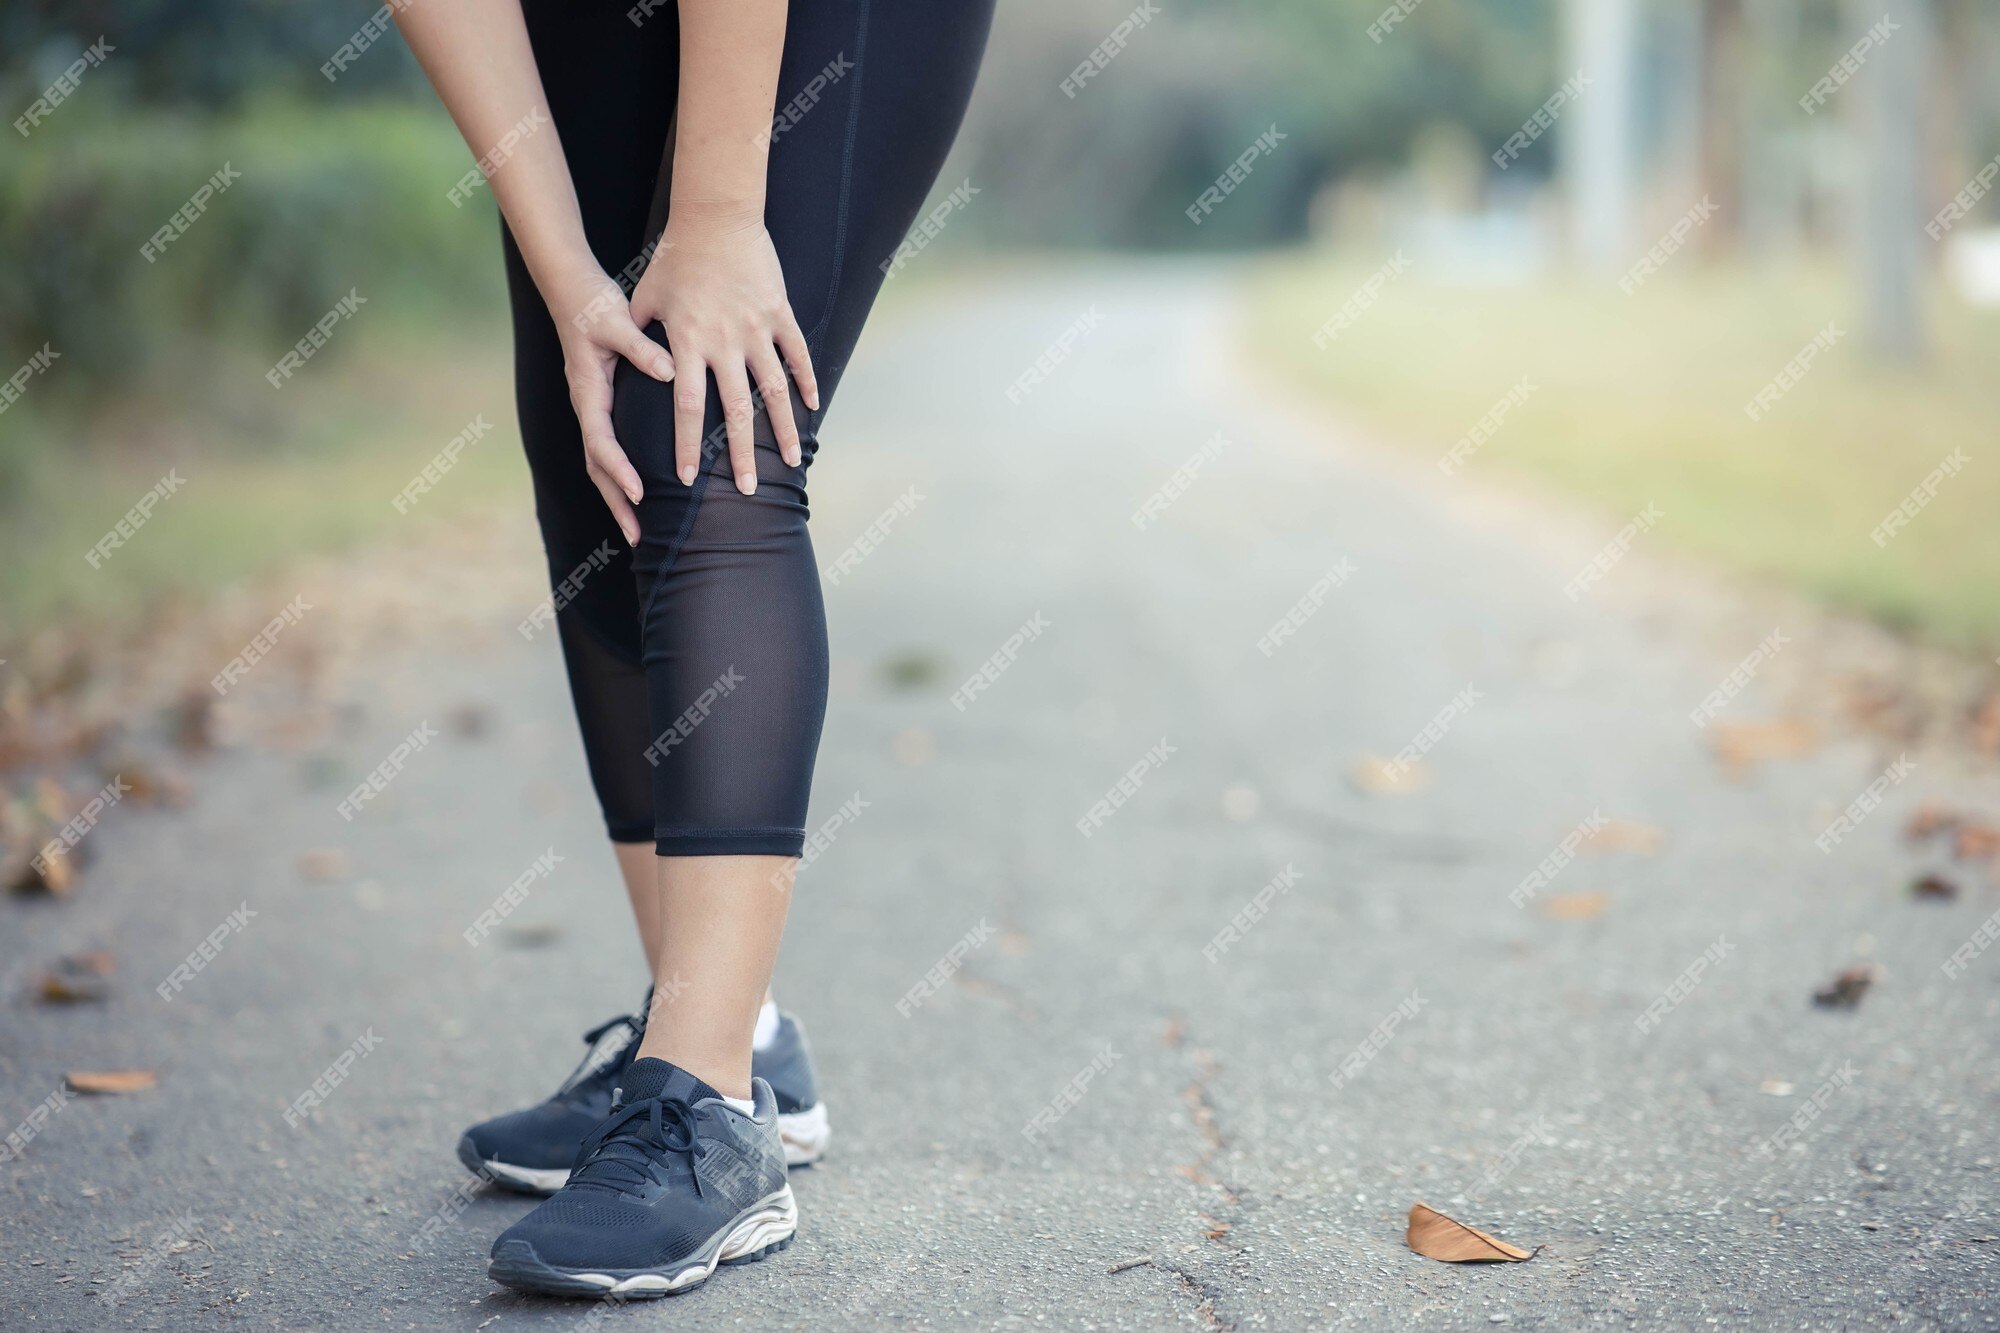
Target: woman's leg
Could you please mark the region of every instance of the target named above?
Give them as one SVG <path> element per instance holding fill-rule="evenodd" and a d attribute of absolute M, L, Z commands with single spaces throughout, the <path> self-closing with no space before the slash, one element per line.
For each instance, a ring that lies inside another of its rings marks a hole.
<path fill-rule="evenodd" d="M 631 553 L 585 470 L 580 430 L 569 400 L 558 333 L 510 237 L 504 239 L 513 321 L 517 409 L 553 588 L 558 632 L 592 781 L 629 897 L 648 967 L 659 949 L 651 776 L 640 752 L 649 738 L 647 689 L 638 634 L 639 608 L 630 573 Z M 646 247 L 655 172 L 668 139 L 676 96 L 677 34 L 671 21 L 634 27 L 619 7 L 526 0 L 524 10 L 556 132 L 564 144 L 589 244 L 601 265 L 615 277 L 625 272 Z"/>
<path fill-rule="evenodd" d="M 827 654 L 819 575 L 808 534 L 805 475 L 817 449 L 817 430 L 877 293 L 943 162 L 971 93 L 993 0 L 817 0 L 792 7 L 781 71 L 767 186 L 767 221 L 796 317 L 807 331 L 823 401 L 818 413 L 792 403 L 805 457 L 797 468 L 784 463 L 763 410 L 756 420 L 756 491 L 746 497 L 732 484 L 725 450 L 709 448 L 692 487 L 673 476 L 673 389 L 621 366 L 614 411 L 616 431 L 644 485 L 635 573 L 654 735 L 644 757 L 652 764 L 661 942 L 655 961 L 656 988 L 678 997 L 650 1023 L 640 1055 L 667 1059 L 732 1097 L 749 1092 L 750 1036 L 782 935 L 826 698 Z M 718 395 L 710 388 L 705 439 L 722 440 Z M 662 225 L 671 206 L 663 170 L 652 224 Z"/>

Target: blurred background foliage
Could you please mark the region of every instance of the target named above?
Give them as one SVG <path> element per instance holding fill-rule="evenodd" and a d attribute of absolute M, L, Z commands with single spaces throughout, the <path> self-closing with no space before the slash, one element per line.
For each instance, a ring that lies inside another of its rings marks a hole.
<path fill-rule="evenodd" d="M 2000 538 L 1970 485 L 1948 495 L 1891 553 L 1847 551 L 1799 520 L 1801 495 L 1857 516 L 1888 508 L 1955 439 L 1982 431 L 1998 403 L 1988 386 L 2000 265 L 1990 199 L 1942 245 L 1920 228 L 2000 146 L 2000 7 L 1974 0 L 1425 0 L 1385 30 L 1390 0 L 1159 0 L 1107 68 L 1068 97 L 1061 83 L 1134 7 L 1135 0 L 1003 0 L 986 71 L 946 186 L 969 176 L 981 189 L 897 298 L 946 271 L 1002 262 L 1083 262 L 1106 252 L 1204 251 L 1253 257 L 1245 341 L 1280 372 L 1393 438 L 1437 453 L 1521 373 L 1518 330 L 1533 329 L 1543 362 L 1580 367 L 1490 460 L 1628 513 L 1662 485 L 1681 497 L 1668 537 L 1900 624 L 1964 643 L 2000 643 Z M 47 343 L 65 358 L 0 416 L 0 559 L 64 567 L 0 603 L 0 622 L 76 600 L 148 595 L 180 565 L 226 573 L 240 527 L 232 486 L 292 509 L 299 538 L 363 534 L 380 497 L 346 493 L 423 458 L 463 422 L 469 384 L 491 397 L 505 364 L 501 280 L 490 199 L 455 209 L 445 195 L 472 160 L 392 31 L 330 81 L 321 67 L 376 10 L 366 2 L 304 8 L 271 0 L 16 0 L 0 9 L 0 104 L 11 123 L 100 36 L 114 49 L 30 134 L 5 133 L 0 163 L 0 362 L 16 367 Z M 113 520 L 124 506 L 72 484 L 86 469 L 142 490 L 167 464 L 216 458 L 204 533 L 111 581 L 41 554 Z M 1749 429 L 1739 405 L 1828 319 L 1848 319 L 1868 349 L 1813 408 Z M 372 297 L 364 334 L 336 339 L 308 385 L 272 395 L 261 373 L 324 310 L 355 288 Z M 1325 355 L 1309 336 L 1386 257 L 1403 251 L 1418 276 L 1389 289 L 1363 335 Z M 1581 65 L 1595 81 L 1548 135 L 1503 172 L 1489 157 Z M 1663 275 L 1627 299 L 1616 278 L 1702 198 L 1717 208 Z M 1287 138 L 1199 228 L 1183 211 L 1256 136 L 1275 124 Z M 138 248 L 225 161 L 243 176 L 154 264 Z M 1797 102 L 1886 13 L 1907 25 L 1814 115 Z M 486 451 L 489 486 L 515 484 L 517 464 L 500 449 Z"/>

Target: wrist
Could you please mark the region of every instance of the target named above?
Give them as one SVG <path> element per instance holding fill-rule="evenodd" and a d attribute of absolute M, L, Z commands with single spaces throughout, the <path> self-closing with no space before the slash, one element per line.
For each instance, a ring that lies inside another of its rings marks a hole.
<path fill-rule="evenodd" d="M 534 266 L 533 277 L 546 305 L 559 323 L 599 297 L 606 288 L 623 293 L 587 250 L 579 254 L 566 254 L 541 265 Z"/>
<path fill-rule="evenodd" d="M 753 228 L 762 228 L 766 201 L 761 192 L 753 196 L 709 197 L 672 198 L 666 232 L 679 237 L 718 237 Z"/>

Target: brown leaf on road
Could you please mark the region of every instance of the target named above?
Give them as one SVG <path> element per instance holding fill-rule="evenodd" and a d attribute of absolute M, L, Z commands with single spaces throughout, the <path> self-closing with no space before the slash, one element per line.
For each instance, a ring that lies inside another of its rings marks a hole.
<path fill-rule="evenodd" d="M 1420 1202 L 1413 1205 L 1409 1213 L 1406 1234 L 1406 1243 L 1413 1251 L 1431 1258 L 1450 1263 L 1481 1262 L 1518 1262 L 1531 1259 L 1531 1253 L 1457 1221 Z"/>
<path fill-rule="evenodd" d="M 1795 758 L 1811 753 L 1818 745 L 1818 730 L 1805 719 L 1786 718 L 1769 721 L 1751 722 L 1717 722 L 1709 728 L 1710 745 L 1730 780 L 1743 779 L 1755 764 L 1776 759 Z"/>
<path fill-rule="evenodd" d="M 1990 756 L 2000 754 L 2000 691 L 1994 691 L 1968 710 L 1967 726 L 1969 739 L 1974 748 L 1983 754 Z"/>
<path fill-rule="evenodd" d="M 350 873 L 350 864 L 347 855 L 342 850 L 321 848 L 305 852 L 298 858 L 297 867 L 299 872 L 305 879 L 313 881 L 326 881 L 347 877 Z"/>
<path fill-rule="evenodd" d="M 1919 878 L 1911 884 L 1911 894 L 1919 900 L 1948 901 L 1958 898 L 1960 892 L 1956 883 L 1939 875 L 1929 874 Z"/>
<path fill-rule="evenodd" d="M 1657 854 L 1663 844 L 1664 833 L 1656 827 L 1640 823 L 1613 819 L 1605 822 L 1582 838 L 1579 845 L 1582 849 L 1594 852 L 1635 852 L 1647 855 Z"/>
<path fill-rule="evenodd" d="M 1557 920 L 1582 920 L 1595 919 L 1604 915 L 1609 903 L 1609 894 L 1603 891 L 1584 891 L 1552 895 L 1543 901 L 1541 909 L 1544 916 Z"/>
<path fill-rule="evenodd" d="M 76 853 L 73 848 L 68 854 L 45 858 L 40 857 L 38 852 L 9 870 L 6 877 L 8 887 L 19 892 L 45 892 L 57 896 L 65 895 L 74 888 L 76 881 Z"/>
<path fill-rule="evenodd" d="M 34 989 L 38 997 L 45 1003 L 80 1003 L 101 1001 L 109 994 L 109 987 L 105 979 L 114 969 L 115 963 L 110 952 L 101 950 L 60 958 L 38 977 Z"/>
<path fill-rule="evenodd" d="M 151 1070 L 124 1070 L 120 1071 L 71 1071 L 64 1075 L 65 1080 L 77 1093 L 94 1094 L 123 1094 L 152 1089 L 157 1085 L 157 1075 Z"/>
<path fill-rule="evenodd" d="M 1369 755 L 1358 759 L 1349 767 L 1350 782 L 1365 795 L 1408 795 L 1422 790 L 1430 784 L 1429 771 L 1421 761 L 1400 761 Z"/>
<path fill-rule="evenodd" d="M 1844 969 L 1830 983 L 1814 992 L 1813 1001 L 1816 1006 L 1831 1008 L 1856 1008 L 1869 989 L 1884 974 L 1881 965 L 1873 963 L 1860 963 Z"/>
<path fill-rule="evenodd" d="M 1912 842 L 1921 841 L 1955 826 L 1959 817 L 1956 813 L 1937 803 L 1927 801 L 1908 817 L 1904 827 L 1904 836 Z"/>
<path fill-rule="evenodd" d="M 1975 859 L 2000 855 L 2000 827 L 1967 818 L 1960 818 L 1955 825 L 1954 854 L 1958 859 Z"/>

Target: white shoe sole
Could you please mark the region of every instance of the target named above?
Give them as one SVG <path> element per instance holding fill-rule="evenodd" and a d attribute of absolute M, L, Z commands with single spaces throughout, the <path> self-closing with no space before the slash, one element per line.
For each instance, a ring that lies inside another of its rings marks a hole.
<path fill-rule="evenodd" d="M 778 1115 L 778 1126 L 787 1165 L 798 1166 L 816 1163 L 823 1157 L 831 1137 L 830 1121 L 823 1101 L 801 1112 Z"/>
<path fill-rule="evenodd" d="M 550 1293 L 611 1298 L 648 1298 L 678 1293 L 706 1281 L 720 1265 L 749 1263 L 788 1247 L 797 1230 L 797 1208 L 788 1185 L 741 1215 L 715 1249 L 672 1272 L 659 1271 L 619 1274 L 554 1268 L 539 1261 L 523 1242 L 503 1243 L 488 1271 L 495 1279 L 518 1289 Z"/>

